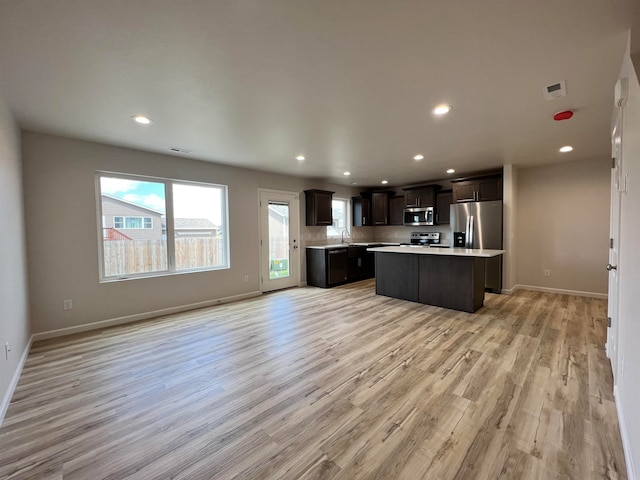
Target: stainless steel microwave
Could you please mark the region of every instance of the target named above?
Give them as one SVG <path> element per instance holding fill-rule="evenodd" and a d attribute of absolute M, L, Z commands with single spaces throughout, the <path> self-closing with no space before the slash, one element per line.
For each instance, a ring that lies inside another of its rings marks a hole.
<path fill-rule="evenodd" d="M 417 208 L 404 208 L 404 225 L 414 226 L 429 225 L 434 225 L 434 207 L 419 207 Z"/>

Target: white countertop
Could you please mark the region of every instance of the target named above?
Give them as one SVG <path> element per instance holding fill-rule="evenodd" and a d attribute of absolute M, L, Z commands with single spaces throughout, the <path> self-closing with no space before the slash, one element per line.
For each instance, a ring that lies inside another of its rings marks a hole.
<path fill-rule="evenodd" d="M 357 246 L 368 247 L 373 245 L 376 246 L 384 245 L 387 246 L 398 246 L 400 243 L 380 242 L 359 242 L 355 243 L 336 244 L 320 245 L 307 245 L 306 248 L 319 249 L 333 249 L 346 248 L 350 246 Z"/>
<path fill-rule="evenodd" d="M 412 246 L 388 246 L 384 247 L 376 247 L 367 249 L 367 251 L 375 252 L 390 253 L 424 254 L 431 255 L 465 256 L 476 257 L 483 257 L 488 258 L 497 256 L 506 253 L 506 250 L 480 249 L 451 248 Z"/>

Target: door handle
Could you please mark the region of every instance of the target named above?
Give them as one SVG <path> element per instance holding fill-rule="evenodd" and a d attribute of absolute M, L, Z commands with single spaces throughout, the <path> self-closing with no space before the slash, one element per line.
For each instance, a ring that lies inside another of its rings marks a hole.
<path fill-rule="evenodd" d="M 617 270 L 617 266 L 612 265 L 608 263 L 606 267 L 607 271 L 616 270 Z"/>

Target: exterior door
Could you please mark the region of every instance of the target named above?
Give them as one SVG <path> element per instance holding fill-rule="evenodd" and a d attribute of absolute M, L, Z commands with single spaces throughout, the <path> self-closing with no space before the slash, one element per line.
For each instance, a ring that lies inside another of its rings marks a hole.
<path fill-rule="evenodd" d="M 260 191 L 261 233 L 261 286 L 263 292 L 298 286 L 299 282 L 299 261 L 300 257 L 299 240 L 299 197 L 296 193 L 265 191 Z"/>
<path fill-rule="evenodd" d="M 619 328 L 618 321 L 619 285 L 618 265 L 620 222 L 620 211 L 621 195 L 625 189 L 625 183 L 622 177 L 622 134 L 621 130 L 623 109 L 616 109 L 614 125 L 612 132 L 612 157 L 611 190 L 610 235 L 609 263 L 606 267 L 609 271 L 608 294 L 608 316 L 610 320 L 610 326 L 607 332 L 606 352 L 611 362 L 615 386 L 617 377 L 618 359 L 618 332 Z"/>

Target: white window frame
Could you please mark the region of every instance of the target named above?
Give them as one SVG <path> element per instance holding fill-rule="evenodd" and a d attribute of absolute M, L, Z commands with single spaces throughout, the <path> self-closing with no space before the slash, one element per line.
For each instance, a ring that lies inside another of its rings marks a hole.
<path fill-rule="evenodd" d="M 127 280 L 172 275 L 179 275 L 198 272 L 230 269 L 230 250 L 228 202 L 228 185 L 158 177 L 133 175 L 115 172 L 101 171 L 96 171 L 95 178 L 95 185 L 97 212 L 97 220 L 103 218 L 100 178 L 105 177 L 133 180 L 143 182 L 163 183 L 165 190 L 165 204 L 166 210 L 165 214 L 166 228 L 167 260 L 168 269 L 164 270 L 105 277 L 104 272 L 104 239 L 102 225 L 98 220 L 99 274 L 99 283 L 106 283 Z M 222 265 L 189 269 L 176 270 L 175 263 L 175 240 L 173 206 L 173 184 L 187 185 L 218 188 L 222 190 L 221 199 L 221 231 L 223 236 L 224 260 Z M 123 218 L 123 223 L 126 227 L 126 217 L 118 215 Z M 143 230 L 144 228 L 144 217 L 139 217 L 143 219 Z"/>
<path fill-rule="evenodd" d="M 343 237 L 342 230 L 344 229 L 337 229 L 332 225 L 327 227 L 327 238 L 350 238 L 350 231 L 349 227 L 351 223 L 351 202 L 349 198 L 344 198 L 334 197 L 331 201 L 340 201 L 344 202 L 345 206 L 345 228 L 344 226 L 345 233 Z"/>

